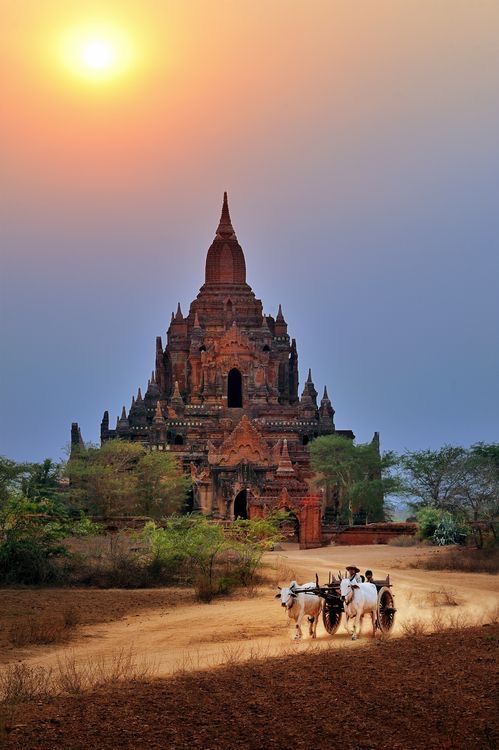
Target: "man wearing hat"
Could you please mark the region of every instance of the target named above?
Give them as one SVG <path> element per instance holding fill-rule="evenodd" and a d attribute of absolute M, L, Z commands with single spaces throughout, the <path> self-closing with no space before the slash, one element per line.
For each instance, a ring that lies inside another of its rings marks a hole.
<path fill-rule="evenodd" d="M 353 565 L 348 565 L 350 566 L 346 566 L 347 575 L 351 582 L 362 583 L 362 578 L 360 574 L 360 570 L 357 566 Z"/>

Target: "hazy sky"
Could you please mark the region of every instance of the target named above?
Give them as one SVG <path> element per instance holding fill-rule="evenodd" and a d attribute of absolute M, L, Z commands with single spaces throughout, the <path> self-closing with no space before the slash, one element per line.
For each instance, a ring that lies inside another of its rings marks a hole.
<path fill-rule="evenodd" d="M 318 391 L 327 383 L 339 428 L 351 428 L 362 441 L 379 429 L 383 447 L 397 450 L 499 439 L 499 3 L 495 0 L 302 0 L 218 0 L 199 2 L 156 0 L 0 0 L 1 296 L 1 453 L 19 460 L 61 456 L 73 421 L 79 421 L 85 440 L 97 440 L 103 409 L 110 409 L 111 423 L 154 368 L 155 335 L 163 335 L 179 300 L 185 313 L 203 281 L 205 256 L 218 221 L 223 190 L 228 189 L 233 224 L 245 252 L 248 280 L 268 313 L 275 314 L 281 302 L 291 335 L 297 338 L 302 386 L 310 365 Z M 124 36 L 132 52 L 128 67 L 104 82 L 82 77 L 60 57 L 63 35 L 96 21 Z"/>

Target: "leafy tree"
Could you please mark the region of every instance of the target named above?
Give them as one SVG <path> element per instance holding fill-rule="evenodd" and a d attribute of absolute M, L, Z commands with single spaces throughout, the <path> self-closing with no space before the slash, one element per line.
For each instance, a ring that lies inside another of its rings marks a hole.
<path fill-rule="evenodd" d="M 101 448 L 93 446 L 76 451 L 68 462 L 67 471 L 70 482 L 70 497 L 90 514 L 108 517 L 141 513 L 157 518 L 179 509 L 189 486 L 189 481 L 182 473 L 174 457 L 167 453 L 159 452 L 149 453 L 142 444 L 117 440 L 105 441 Z"/>
<path fill-rule="evenodd" d="M 146 515 L 157 518 L 179 511 L 185 499 L 190 483 L 188 479 L 182 472 L 174 455 L 167 452 L 147 452 L 140 456 L 136 467 L 137 485 L 137 510 Z"/>
<path fill-rule="evenodd" d="M 354 513 L 365 515 L 366 522 L 376 520 L 384 520 L 386 512 L 384 501 L 385 494 L 396 492 L 399 480 L 390 473 L 396 462 L 395 454 L 388 452 L 381 455 L 377 443 L 357 444 L 347 438 L 335 435 L 318 437 L 312 444 L 310 450 L 312 469 L 319 474 L 319 482 L 328 488 L 337 488 L 340 508 L 340 512 L 346 515 L 352 525 Z"/>
<path fill-rule="evenodd" d="M 37 500 L 42 498 L 51 500 L 57 502 L 61 501 L 61 481 L 63 469 L 62 465 L 58 464 L 47 458 L 41 463 L 26 464 L 26 473 L 23 479 L 21 487 L 22 494 L 28 499 Z"/>
<path fill-rule="evenodd" d="M 486 524 L 495 537 L 495 525 L 499 512 L 499 444 L 490 444 L 478 443 L 467 449 L 455 446 L 446 446 L 436 451 L 424 451 L 406 452 L 400 459 L 405 492 L 413 497 L 410 503 L 413 507 L 446 511 L 451 514 L 458 527 L 464 522 L 472 523 L 472 530 L 478 546 L 482 546 L 483 542 L 481 524 Z"/>
<path fill-rule="evenodd" d="M 415 508 L 425 506 L 440 508 L 445 508 L 451 506 L 454 500 L 456 490 L 460 482 L 466 451 L 460 447 L 446 445 L 438 450 L 407 451 L 399 458 L 399 465 L 402 471 L 401 479 L 403 491 L 408 495 L 413 497 L 409 504 Z"/>
<path fill-rule="evenodd" d="M 29 465 L 25 463 L 19 463 L 0 455 L 0 503 L 7 501 L 12 494 L 20 494 L 23 481 L 26 481 L 29 475 L 28 468 Z"/>
<path fill-rule="evenodd" d="M 451 507 L 470 521 L 475 522 L 472 528 L 478 547 L 483 546 L 483 536 L 480 523 L 486 524 L 496 539 L 495 524 L 499 515 L 499 444 L 489 444 L 479 443 L 474 445 L 467 451 L 462 463 L 462 468 Z"/>

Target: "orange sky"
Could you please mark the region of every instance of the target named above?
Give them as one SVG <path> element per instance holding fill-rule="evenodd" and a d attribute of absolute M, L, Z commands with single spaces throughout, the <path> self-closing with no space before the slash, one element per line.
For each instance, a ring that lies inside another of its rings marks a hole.
<path fill-rule="evenodd" d="M 319 1 L 272 0 L 268 2 L 160 2 L 125 0 L 94 2 L 74 0 L 2 0 L 1 38 L 3 78 L 2 131 L 9 180 L 15 183 L 29 178 L 32 197 L 38 189 L 65 193 L 67 181 L 78 170 L 78 187 L 84 197 L 118 189 L 132 178 L 139 189 L 157 179 L 156 170 L 181 170 L 195 175 L 199 158 L 211 158 L 216 169 L 227 154 L 250 152 L 257 158 L 272 149 L 294 151 L 321 139 L 332 117 L 335 124 L 335 135 L 349 144 L 368 129 L 374 135 L 397 103 L 397 116 L 419 120 L 425 128 L 425 110 L 445 112 L 446 123 L 459 105 L 478 64 L 483 74 L 482 86 L 491 86 L 490 47 L 499 24 L 498 2 L 447 0 L 379 0 L 363 3 Z M 68 28 L 99 17 L 127 32 L 138 53 L 137 66 L 107 85 L 97 86 L 79 80 L 60 65 L 56 52 L 59 39 Z"/>
<path fill-rule="evenodd" d="M 228 190 L 233 223 L 246 255 L 248 280 L 270 314 L 281 302 L 300 353 L 301 378 L 312 365 L 319 391 L 327 383 L 337 411 L 337 424 L 368 440 L 378 428 L 387 448 L 489 439 L 497 435 L 499 370 L 497 336 L 499 121 L 499 0 L 74 0 L 0 0 L 0 220 L 2 263 L 0 302 L 3 308 L 0 420 L 6 427 L 2 453 L 20 457 L 52 455 L 66 442 L 69 423 L 78 420 L 91 440 L 105 408 L 116 414 L 151 369 L 155 336 L 163 333 L 179 300 L 185 310 L 202 282 L 205 254 L 214 234 L 223 190 Z M 112 25 L 130 37 L 136 60 L 122 75 L 96 85 L 69 72 L 59 59 L 59 43 L 66 30 L 97 21 Z"/>

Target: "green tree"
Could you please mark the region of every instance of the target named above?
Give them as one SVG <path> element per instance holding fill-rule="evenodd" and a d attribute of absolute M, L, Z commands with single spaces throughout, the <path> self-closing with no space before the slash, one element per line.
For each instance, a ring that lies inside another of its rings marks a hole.
<path fill-rule="evenodd" d="M 365 515 L 366 522 L 380 520 L 384 520 L 386 516 L 385 495 L 393 493 L 398 489 L 398 481 L 391 471 L 396 462 L 395 454 L 388 452 L 381 455 L 377 443 L 357 444 L 347 438 L 335 435 L 330 435 L 317 438 L 310 447 L 311 463 L 313 470 L 317 472 L 320 484 L 327 488 L 337 488 L 340 512 L 348 518 L 348 522 L 352 525 L 354 513 Z"/>
<path fill-rule="evenodd" d="M 406 451 L 399 459 L 399 464 L 401 471 L 401 486 L 405 494 L 411 497 L 409 503 L 413 508 L 424 507 L 447 508 L 453 505 L 457 488 L 461 481 L 463 469 L 463 461 L 466 455 L 465 448 L 447 445 L 437 450 Z"/>
<path fill-rule="evenodd" d="M 141 513 L 157 518 L 172 513 L 180 508 L 191 483 L 183 474 L 174 457 L 168 453 L 158 452 L 149 452 L 142 444 L 118 440 L 105 441 L 101 448 L 93 446 L 77 450 L 69 460 L 66 471 L 70 481 L 70 498 L 89 514 L 109 517 Z"/>
<path fill-rule="evenodd" d="M 26 464 L 26 470 L 21 489 L 25 497 L 32 500 L 49 499 L 55 502 L 61 502 L 61 481 L 64 465 L 56 463 L 48 458 L 41 463 Z"/>
<path fill-rule="evenodd" d="M 3 456 L 0 456 L 0 503 L 7 501 L 12 494 L 21 494 L 23 482 L 27 481 L 29 474 L 29 464 L 16 462 Z"/>
<path fill-rule="evenodd" d="M 497 538 L 495 526 L 499 515 L 499 444 L 489 444 L 479 443 L 472 446 L 466 453 L 463 459 L 458 483 L 455 490 L 450 509 L 464 517 L 470 522 L 474 522 L 472 528 L 477 546 L 483 547 L 483 537 L 481 524 L 486 525 L 496 539 Z"/>
<path fill-rule="evenodd" d="M 414 508 L 433 509 L 450 513 L 459 530 L 463 523 L 470 523 L 478 547 L 483 545 L 482 525 L 486 525 L 496 537 L 495 525 L 499 512 L 499 444 L 478 443 L 467 449 L 457 446 L 446 446 L 436 451 L 427 450 L 423 451 L 407 452 L 399 459 L 405 493 L 412 496 L 410 503 Z M 450 538 L 444 527 L 440 538 Z M 443 526 L 448 526 L 448 522 L 443 522 Z"/>
<path fill-rule="evenodd" d="M 159 518 L 179 511 L 186 497 L 191 482 L 182 472 L 174 455 L 168 452 L 145 452 L 139 459 L 136 467 L 137 487 L 136 507 L 139 512 L 154 518 Z"/>
<path fill-rule="evenodd" d="M 90 446 L 76 450 L 68 462 L 66 470 L 70 483 L 69 495 L 72 502 L 91 514 L 109 517 L 132 514 L 135 509 L 137 493 L 137 477 L 136 470 L 138 462 L 145 450 L 141 444 L 117 440 L 111 440 L 104 443 L 102 447 Z"/>

